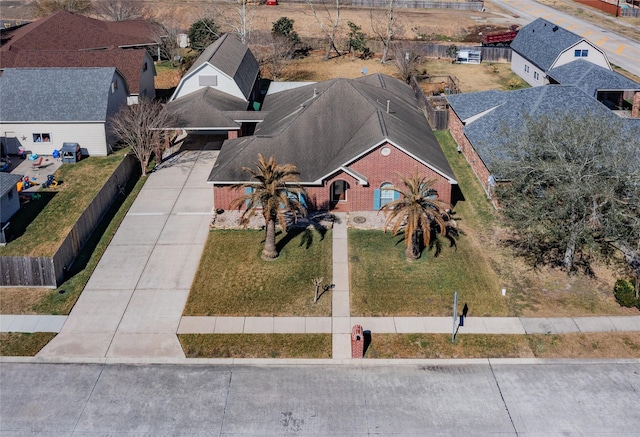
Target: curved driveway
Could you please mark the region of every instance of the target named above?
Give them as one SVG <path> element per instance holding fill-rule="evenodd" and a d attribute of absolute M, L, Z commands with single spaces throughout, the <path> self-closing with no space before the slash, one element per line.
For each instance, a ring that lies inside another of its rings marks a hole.
<path fill-rule="evenodd" d="M 626 37 L 619 35 L 576 17 L 530 0 L 491 0 L 486 3 L 493 3 L 515 15 L 519 15 L 521 24 L 527 24 L 537 18 L 544 18 L 583 37 L 593 43 L 605 52 L 610 62 L 640 77 L 640 43 Z M 603 21 L 610 18 L 603 15 Z"/>

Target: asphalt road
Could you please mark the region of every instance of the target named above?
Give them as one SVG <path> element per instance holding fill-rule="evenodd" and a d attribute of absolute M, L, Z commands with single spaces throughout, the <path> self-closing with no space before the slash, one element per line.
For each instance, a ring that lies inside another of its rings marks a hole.
<path fill-rule="evenodd" d="M 0 368 L 0 434 L 4 437 L 30 435 L 64 436 L 111 435 L 326 435 L 456 435 L 460 436 L 507 435 L 640 435 L 640 360 L 630 360 L 626 362 L 592 363 L 570 361 L 542 364 L 507 364 L 503 363 L 378 365 L 370 366 L 207 366 L 1 363 Z"/>
<path fill-rule="evenodd" d="M 540 17 L 544 18 L 589 40 L 605 52 L 610 62 L 640 77 L 640 43 L 597 26 L 581 19 L 531 0 L 490 0 L 490 2 L 496 4 L 512 14 L 520 16 L 520 20 L 513 20 L 522 24 L 526 24 Z M 603 17 L 602 20 L 609 19 Z"/>

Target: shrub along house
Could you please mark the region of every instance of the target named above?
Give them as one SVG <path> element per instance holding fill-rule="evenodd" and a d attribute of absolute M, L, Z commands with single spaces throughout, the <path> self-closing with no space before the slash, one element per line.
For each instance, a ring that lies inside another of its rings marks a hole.
<path fill-rule="evenodd" d="M 294 163 L 300 172 L 300 181 L 308 193 L 303 202 L 309 210 L 360 211 L 375 211 L 395 197 L 390 187 L 400 182 L 398 173 L 409 175 L 416 170 L 435 181 L 433 194 L 446 202 L 451 202 L 452 186 L 458 183 L 409 86 L 395 78 L 377 74 L 356 79 L 335 79 L 266 95 L 264 106 L 264 120 L 257 125 L 254 135 L 225 141 L 209 178 L 214 194 L 214 209 L 228 209 L 230 202 L 241 194 L 229 186 L 248 181 L 249 174 L 242 167 L 254 168 L 259 152 L 267 157 L 274 156 L 278 163 Z"/>

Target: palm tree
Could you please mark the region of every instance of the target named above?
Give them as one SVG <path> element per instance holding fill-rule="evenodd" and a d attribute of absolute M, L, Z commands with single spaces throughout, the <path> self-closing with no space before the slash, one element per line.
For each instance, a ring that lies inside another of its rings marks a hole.
<path fill-rule="evenodd" d="M 406 245 L 405 253 L 408 261 L 417 260 L 421 255 L 421 247 L 427 247 L 436 233 L 447 234 L 448 230 L 447 223 L 449 216 L 446 210 L 450 207 L 446 203 L 433 198 L 434 191 L 433 186 L 436 180 L 430 180 L 416 172 L 409 178 L 399 174 L 404 186 L 400 188 L 396 187 L 391 189 L 400 194 L 400 198 L 384 205 L 381 209 L 387 216 L 385 224 L 385 232 L 391 227 L 394 236 L 403 233 Z"/>
<path fill-rule="evenodd" d="M 294 164 L 277 164 L 273 156 L 267 160 L 263 155 L 259 154 L 256 170 L 243 166 L 243 170 L 251 173 L 251 181 L 234 185 L 233 189 L 245 189 L 245 194 L 233 200 L 230 206 L 235 208 L 247 205 L 240 219 L 240 223 L 246 227 L 250 219 L 257 211 L 261 209 L 266 225 L 265 245 L 261 257 L 266 260 L 275 259 L 278 255 L 276 244 L 276 222 L 278 222 L 283 232 L 286 232 L 286 221 L 285 212 L 293 212 L 293 221 L 297 220 L 297 214 L 305 214 L 306 210 L 299 199 L 299 195 L 305 193 L 304 188 L 300 186 L 298 177 L 299 172 Z"/>

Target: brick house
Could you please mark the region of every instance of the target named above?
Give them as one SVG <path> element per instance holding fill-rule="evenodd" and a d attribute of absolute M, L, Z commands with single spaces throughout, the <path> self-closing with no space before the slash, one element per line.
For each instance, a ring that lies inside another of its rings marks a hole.
<path fill-rule="evenodd" d="M 328 210 L 352 212 L 377 210 L 397 195 L 389 188 L 400 182 L 399 174 L 410 175 L 416 170 L 434 181 L 435 195 L 445 202 L 451 203 L 452 185 L 457 184 L 455 177 L 409 86 L 399 80 L 379 74 L 353 79 L 335 79 L 268 94 L 264 103 L 264 121 L 258 124 L 254 135 L 225 141 L 208 180 L 213 186 L 215 209 L 228 209 L 230 202 L 242 193 L 230 189 L 230 185 L 249 181 L 243 167 L 254 168 L 259 154 L 274 156 L 279 163 L 293 163 L 299 168 L 301 184 L 306 188 L 307 196 L 302 200 L 309 210 Z"/>
<path fill-rule="evenodd" d="M 572 62 L 576 60 L 585 60 L 608 70 L 612 70 L 605 53 L 594 44 L 582 37 L 542 18 L 538 18 L 521 29 L 511 44 L 512 53 L 511 70 L 533 87 L 549 84 L 547 74 L 549 70 Z"/>
<path fill-rule="evenodd" d="M 512 91 L 490 91 L 446 96 L 449 103 L 449 129 L 458 146 L 458 151 L 466 158 L 488 196 L 491 197 L 491 190 L 496 181 L 500 181 L 500 176 L 492 172 L 492 163 L 501 158 L 501 151 L 512 146 L 511 138 L 524 128 L 527 116 L 534 118 L 553 115 L 590 113 L 616 122 L 621 119 L 604 105 L 575 86 L 555 85 L 545 86 Z M 640 119 L 622 119 L 624 127 L 640 132 Z"/>

